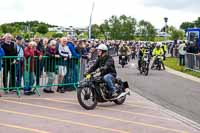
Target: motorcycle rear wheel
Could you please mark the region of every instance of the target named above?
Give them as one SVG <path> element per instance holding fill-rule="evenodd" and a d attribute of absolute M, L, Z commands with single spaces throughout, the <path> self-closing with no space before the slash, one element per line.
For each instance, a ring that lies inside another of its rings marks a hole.
<path fill-rule="evenodd" d="M 124 96 L 119 99 L 114 100 L 114 103 L 118 105 L 120 105 L 124 103 L 126 99 L 126 96 Z"/>

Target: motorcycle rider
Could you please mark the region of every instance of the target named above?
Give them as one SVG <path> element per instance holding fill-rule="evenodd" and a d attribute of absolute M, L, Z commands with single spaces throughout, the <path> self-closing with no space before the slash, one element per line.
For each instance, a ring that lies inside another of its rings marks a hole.
<path fill-rule="evenodd" d="M 90 73 L 96 71 L 99 67 L 101 74 L 101 75 L 108 86 L 109 91 L 111 96 L 114 97 L 118 96 L 117 95 L 115 86 L 113 82 L 114 79 L 116 78 L 117 74 L 115 67 L 115 64 L 113 58 L 109 55 L 108 54 L 108 47 L 104 44 L 100 44 L 97 48 L 98 58 L 94 65 L 89 69 L 87 73 Z"/>
<path fill-rule="evenodd" d="M 141 69 L 141 65 L 143 57 L 145 53 L 146 51 L 147 53 L 147 48 L 145 44 L 141 44 L 138 55 L 138 69 L 140 70 Z"/>
<path fill-rule="evenodd" d="M 122 45 L 119 50 L 120 53 L 119 58 L 119 64 L 122 64 L 120 63 L 122 59 L 122 56 L 125 56 L 126 63 L 127 65 L 128 56 L 129 50 L 130 52 L 128 45 L 127 47 L 126 43 L 122 43 Z"/>
<path fill-rule="evenodd" d="M 163 42 L 161 48 L 162 48 L 164 53 L 163 56 L 163 60 L 167 59 L 166 58 L 167 48 L 167 44 Z"/>
<path fill-rule="evenodd" d="M 162 48 L 160 47 L 161 45 L 162 44 L 158 43 L 156 44 L 156 48 L 154 48 L 152 55 L 153 53 L 153 62 L 151 68 L 152 69 L 153 69 L 157 56 L 162 56 L 161 59 L 161 65 L 163 66 L 163 70 L 165 70 L 165 67 L 163 61 L 163 55 L 164 53 Z"/>

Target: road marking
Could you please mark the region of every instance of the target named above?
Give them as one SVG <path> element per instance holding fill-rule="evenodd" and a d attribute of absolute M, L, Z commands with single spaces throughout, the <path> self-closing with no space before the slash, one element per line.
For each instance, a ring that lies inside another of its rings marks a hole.
<path fill-rule="evenodd" d="M 30 114 L 26 113 L 18 112 L 10 110 L 8 110 L 0 109 L 0 112 L 12 113 L 13 114 L 21 115 L 29 117 L 43 119 L 55 121 L 61 122 L 69 124 L 77 125 L 86 127 L 99 129 L 107 131 L 110 131 L 120 133 L 129 133 L 126 131 L 120 130 L 109 128 L 107 128 L 99 126 L 92 125 L 84 123 L 76 122 L 62 119 L 58 119 L 56 118 L 50 117 L 39 115 Z"/>
<path fill-rule="evenodd" d="M 136 102 L 136 104 L 133 102 L 126 102 L 128 103 L 124 104 L 132 107 L 142 108 L 156 111 L 160 109 L 149 107 L 143 107 L 147 105 L 145 105 L 141 104 L 143 105 L 137 104 L 137 103 L 141 103 L 139 100 L 138 102 Z M 0 99 L 7 100 L 42 100 L 49 99 L 49 98 L 2 98 Z M 51 98 L 50 99 L 63 100 L 78 101 L 76 99 L 64 98 Z"/>
<path fill-rule="evenodd" d="M 45 131 L 44 131 L 36 129 L 24 127 L 16 125 L 11 124 L 13 125 L 10 124 L 0 123 L 0 127 L 1 126 L 12 128 L 23 130 L 37 133 L 50 133 Z"/>
<path fill-rule="evenodd" d="M 170 131 L 178 133 L 187 133 L 186 131 L 180 130 L 164 127 L 157 125 L 149 124 L 140 122 L 136 122 L 128 120 L 121 119 L 107 116 L 103 115 L 94 114 L 88 113 L 77 111 L 75 111 L 64 109 L 52 107 L 47 106 L 37 105 L 32 104 L 23 102 L 19 102 L 7 100 L 0 100 L 1 101 L 12 103 L 23 105 L 25 105 L 29 106 L 42 108 L 54 110 L 66 112 L 74 114 L 84 115 L 94 117 L 101 118 L 109 120 L 117 121 L 121 122 L 126 123 L 137 125 L 148 127 L 155 128 L 163 130 Z"/>
<path fill-rule="evenodd" d="M 139 113 L 127 111 L 116 109 L 112 109 L 104 107 L 96 107 L 103 110 L 105 110 L 114 111 L 124 113 L 130 114 L 143 116 L 148 117 L 159 119 L 161 119 L 171 121 L 177 121 L 177 120 L 164 117 L 160 117 L 152 115 L 141 113 Z M 80 105 L 77 103 L 67 101 L 63 101 L 51 99 L 43 99 L 45 100 L 61 103 L 66 103 L 76 105 Z"/>
<path fill-rule="evenodd" d="M 154 118 L 167 120 L 172 121 L 176 121 L 175 119 L 171 119 L 163 117 L 159 117 L 157 116 L 151 115 L 140 113 L 131 112 L 127 111 L 123 111 L 114 109 L 110 109 L 103 107 L 96 107 L 99 108 L 106 110 L 118 111 L 119 112 L 131 114 L 144 116 Z M 65 102 L 66 103 L 79 105 L 78 103 L 74 103 L 66 101 L 67 102 L 63 101 L 59 101 L 61 100 L 77 101 L 76 99 L 64 98 L 20 98 L 20 100 L 36 100 L 34 99 L 41 100 L 48 100 L 56 102 L 60 102 L 58 101 L 63 102 L 61 103 Z M 127 104 L 127 105 L 141 108 L 143 107 L 139 105 L 137 105 Z M 152 108 L 144 107 L 143 108 L 146 108 L 155 110 L 157 109 Z M 11 98 L 13 100 L 17 100 L 17 98 Z M 6 100 L 6 99 L 9 100 L 10 98 L 8 99 L 2 98 Z M 127 102 L 130 103 L 135 103 L 133 102 Z"/>

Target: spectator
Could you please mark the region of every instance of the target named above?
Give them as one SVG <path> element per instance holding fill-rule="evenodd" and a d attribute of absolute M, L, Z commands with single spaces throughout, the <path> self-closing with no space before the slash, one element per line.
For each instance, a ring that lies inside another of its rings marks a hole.
<path fill-rule="evenodd" d="M 74 45 L 77 45 L 75 41 L 73 43 L 72 41 L 69 37 L 68 39 L 67 45 L 69 48 L 69 49 L 71 52 L 73 58 L 72 59 L 68 61 L 67 68 L 67 73 L 64 78 L 64 84 L 69 83 L 73 83 L 71 82 L 75 83 L 78 82 L 78 59 L 80 59 L 80 54 L 78 50 L 77 51 L 77 46 Z M 68 89 L 66 85 L 65 88 L 66 92 L 68 90 L 68 91 L 73 90 L 73 87 L 75 86 L 68 86 Z"/>
<path fill-rule="evenodd" d="M 34 53 L 35 51 L 34 55 L 37 56 L 34 61 L 35 61 L 34 68 L 36 70 L 34 70 L 36 77 L 36 86 L 39 86 L 40 82 L 40 77 L 42 74 L 43 64 L 42 60 L 42 56 L 44 52 L 44 47 L 42 43 L 42 39 L 41 41 L 40 38 L 36 36 L 34 38 L 35 43 L 36 42 L 33 47 L 34 49 Z"/>
<path fill-rule="evenodd" d="M 186 48 L 185 41 L 182 41 L 184 42 L 180 44 L 178 48 L 179 56 L 179 64 L 180 66 L 184 66 L 185 64 L 185 58 L 186 50 L 185 46 Z"/>
<path fill-rule="evenodd" d="M 16 81 L 15 76 L 16 78 L 16 72 L 15 67 L 16 59 L 14 58 L 7 58 L 3 59 L 3 82 L 4 88 L 7 88 L 7 83 L 8 73 L 10 73 L 9 78 L 10 76 L 9 84 L 9 88 L 15 87 Z M 12 39 L 12 35 L 8 33 L 4 36 L 5 41 L 2 43 L 2 47 L 5 53 L 5 56 L 17 56 L 17 52 L 16 45 L 11 41 Z M 11 92 L 14 89 L 10 89 Z"/>
<path fill-rule="evenodd" d="M 22 38 L 21 36 L 17 36 L 16 39 L 17 54 L 18 58 L 17 57 L 16 68 L 16 78 L 17 82 L 16 80 L 16 85 L 17 87 L 21 87 L 21 83 L 23 74 L 24 58 L 24 48 L 22 44 Z"/>
<path fill-rule="evenodd" d="M 1 71 L 2 67 L 2 61 L 1 59 L 4 55 L 5 57 L 5 53 L 4 50 L 0 47 L 0 75 L 2 75 Z M 0 96 L 1 98 L 1 93 Z"/>
<path fill-rule="evenodd" d="M 34 63 L 35 65 L 34 58 L 35 53 L 34 50 L 34 46 L 38 45 L 35 43 L 37 42 L 31 41 L 33 42 L 30 42 L 26 48 L 24 50 L 24 55 L 26 59 L 26 63 L 27 63 L 25 68 L 24 70 L 25 74 L 23 75 L 25 75 L 24 80 L 25 78 L 24 83 L 25 81 L 24 85 L 25 83 L 24 91 L 24 95 L 32 95 L 36 93 L 33 92 L 31 87 L 33 86 L 35 81 L 34 80 L 35 75 L 34 74 Z M 27 66 L 31 65 L 30 66 L 30 67 Z"/>
<path fill-rule="evenodd" d="M 1 46 L 0 44 L 0 73 L 1 73 L 2 67 L 2 57 L 5 56 L 5 53 L 2 47 Z M 0 74 L 0 75 L 1 75 L 1 74 Z"/>
<path fill-rule="evenodd" d="M 48 46 L 48 40 L 49 39 L 45 38 L 43 40 L 43 49 L 42 54 L 45 55 L 46 55 L 47 50 L 46 50 Z"/>
<path fill-rule="evenodd" d="M 67 43 L 67 38 L 63 37 L 62 39 L 61 37 L 61 44 L 59 44 L 59 46 L 58 51 L 61 57 L 61 59 L 59 61 L 58 72 L 59 70 L 58 75 L 58 82 L 59 86 L 58 87 L 57 92 L 63 93 L 65 92 L 64 88 L 59 85 L 63 83 L 64 76 L 66 75 L 67 71 L 66 64 L 67 66 L 67 59 L 68 61 L 70 57 L 71 58 L 72 55 L 70 50 L 68 46 L 66 45 Z"/>
<path fill-rule="evenodd" d="M 194 42 L 189 42 L 189 44 L 187 46 L 186 50 L 188 53 L 192 53 L 197 54 L 199 52 L 197 44 L 193 43 Z"/>
<path fill-rule="evenodd" d="M 51 87 L 51 86 L 55 80 L 56 78 L 55 79 L 56 65 L 56 58 L 59 58 L 60 56 L 56 54 L 56 43 L 58 43 L 54 40 L 51 40 L 50 44 L 49 45 L 46 49 L 46 56 L 48 56 L 47 63 L 45 65 L 46 70 L 48 77 L 48 84 L 47 82 L 48 87 L 47 87 L 42 90 L 46 93 L 54 93 L 54 92 Z"/>

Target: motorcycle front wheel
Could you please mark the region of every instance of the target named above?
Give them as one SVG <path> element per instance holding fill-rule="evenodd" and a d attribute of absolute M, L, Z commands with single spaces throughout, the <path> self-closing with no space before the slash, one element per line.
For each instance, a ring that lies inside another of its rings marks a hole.
<path fill-rule="evenodd" d="M 78 88 L 77 96 L 79 104 L 84 108 L 87 110 L 93 110 L 97 105 L 97 100 L 95 95 L 93 91 L 92 92 L 92 88 L 88 87 L 81 87 L 83 88 Z"/>

